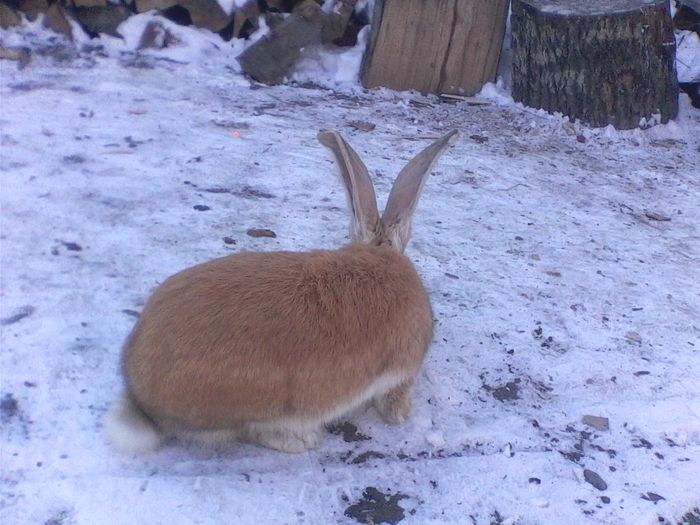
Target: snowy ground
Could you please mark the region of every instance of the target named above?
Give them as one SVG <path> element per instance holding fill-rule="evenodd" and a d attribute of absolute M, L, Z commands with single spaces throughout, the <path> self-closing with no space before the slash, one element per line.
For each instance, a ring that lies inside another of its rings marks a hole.
<path fill-rule="evenodd" d="M 166 524 L 355 523 L 353 516 L 410 524 L 656 524 L 661 516 L 674 523 L 700 504 L 700 115 L 682 95 L 678 121 L 644 131 L 594 130 L 498 99 L 488 106 L 451 104 L 417 94 L 342 88 L 252 86 L 237 73 L 230 49 L 199 48 L 207 60 L 187 66 L 156 52 L 147 57 L 97 49 L 75 57 L 69 48 L 43 43 L 26 70 L 1 60 L 2 296 L 0 522 L 8 524 Z M 169 275 L 192 264 L 239 250 L 301 249 L 338 246 L 346 241 L 348 214 L 331 155 L 314 138 L 320 128 L 339 128 L 368 162 L 381 202 L 399 168 L 434 136 L 456 127 L 462 138 L 441 160 L 421 199 L 409 252 L 431 293 L 436 321 L 435 339 L 416 388 L 414 417 L 402 427 L 387 427 L 373 410 L 354 415 L 315 451 L 295 456 L 237 443 L 224 450 L 205 450 L 173 444 L 147 457 L 124 457 L 106 446 L 101 435 L 101 417 L 121 388 L 118 365 L 120 347 L 151 290 Z M 598 430 L 581 422 L 585 414 L 609 418 L 609 430 Z M 595 472 L 608 486 L 601 491 L 585 479 L 584 470 Z M 274 230 L 276 238 L 248 236 L 250 227 Z M 353 120 L 377 124 L 369 133 L 351 127 Z"/>

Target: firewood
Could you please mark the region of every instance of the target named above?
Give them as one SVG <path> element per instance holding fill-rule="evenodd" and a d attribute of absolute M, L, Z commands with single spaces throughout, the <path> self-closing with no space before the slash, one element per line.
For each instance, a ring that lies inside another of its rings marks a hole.
<path fill-rule="evenodd" d="M 8 47 L 0 47 L 0 59 L 11 60 L 18 62 L 18 69 L 24 69 L 29 63 L 31 59 L 31 54 L 30 50 L 26 48 Z"/>
<path fill-rule="evenodd" d="M 364 57 L 361 74 L 364 87 L 383 86 L 398 90 L 414 89 L 424 93 L 472 95 L 479 91 L 484 83 L 495 80 L 505 27 L 508 4 L 508 0 L 376 0 L 370 42 Z"/>
<path fill-rule="evenodd" d="M 596 127 L 603 127 L 611 124 L 618 129 L 630 129 L 657 117 L 662 123 L 674 118 L 678 111 L 678 89 L 675 66 L 675 42 L 667 0 L 600 0 L 585 2 L 577 0 L 513 0 L 512 10 L 513 60 L 513 98 L 529 106 L 563 114 Z"/>
<path fill-rule="evenodd" d="M 0 3 L 0 27 L 4 29 L 21 24 L 21 18 L 16 11 L 4 3 Z"/>
<path fill-rule="evenodd" d="M 136 11 L 140 13 L 151 10 L 167 11 L 169 9 L 178 6 L 186 10 L 194 26 L 210 30 L 213 32 L 219 32 L 232 22 L 234 15 L 227 15 L 216 0 L 136 0 Z"/>
<path fill-rule="evenodd" d="M 71 13 L 86 31 L 90 35 L 106 34 L 114 36 L 120 36 L 117 31 L 117 27 L 129 17 L 132 13 L 127 7 L 119 5 L 110 5 L 108 6 L 83 6 L 74 8 Z"/>
<path fill-rule="evenodd" d="M 49 4 L 47 0 L 19 0 L 16 7 L 19 11 L 25 14 L 29 20 L 34 20 L 41 14 L 46 12 L 49 8 Z"/>
<path fill-rule="evenodd" d="M 56 32 L 64 35 L 72 41 L 73 37 L 72 27 L 64 10 L 59 4 L 53 4 L 44 12 L 43 26 Z"/>
<path fill-rule="evenodd" d="M 328 42 L 342 35 L 357 0 L 338 0 L 331 14 L 325 14 L 314 0 L 306 0 L 297 6 L 292 14 L 272 29 L 269 33 L 249 47 L 237 58 L 246 74 L 257 81 L 269 84 L 278 84 L 288 76 L 299 57 L 303 48 Z"/>

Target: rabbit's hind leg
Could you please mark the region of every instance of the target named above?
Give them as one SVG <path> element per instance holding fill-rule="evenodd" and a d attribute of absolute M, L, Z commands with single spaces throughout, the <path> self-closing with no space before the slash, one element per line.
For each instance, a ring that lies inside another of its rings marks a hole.
<path fill-rule="evenodd" d="M 289 453 L 301 453 L 308 449 L 312 449 L 319 446 L 322 440 L 322 434 L 323 430 L 320 425 L 312 424 L 291 424 L 283 422 L 266 424 L 255 423 L 247 424 L 245 432 L 245 440 L 262 446 Z"/>
<path fill-rule="evenodd" d="M 399 424 L 404 422 L 410 415 L 412 411 L 412 402 L 410 394 L 413 383 L 412 379 L 401 383 L 397 386 L 374 398 L 374 405 L 384 420 L 391 424 Z"/>

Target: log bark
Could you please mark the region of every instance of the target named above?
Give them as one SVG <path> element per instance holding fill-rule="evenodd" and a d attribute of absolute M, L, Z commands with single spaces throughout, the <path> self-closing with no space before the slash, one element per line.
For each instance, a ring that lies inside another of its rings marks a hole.
<path fill-rule="evenodd" d="M 528 106 L 558 112 L 596 127 L 602 127 L 611 124 L 618 129 L 630 129 L 640 126 L 644 119 L 665 122 L 676 117 L 678 110 L 678 90 L 675 63 L 675 41 L 667 0 L 543 0 L 512 0 L 513 98 Z"/>
<path fill-rule="evenodd" d="M 508 0 L 376 0 L 369 46 L 364 56 L 361 75 L 365 87 L 383 86 L 398 90 L 415 89 L 424 93 L 439 93 L 471 95 L 479 91 L 483 84 L 495 79 L 505 28 Z"/>

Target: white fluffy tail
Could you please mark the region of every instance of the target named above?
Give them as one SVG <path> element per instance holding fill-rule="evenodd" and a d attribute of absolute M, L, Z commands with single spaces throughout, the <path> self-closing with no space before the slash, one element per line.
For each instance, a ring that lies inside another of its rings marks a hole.
<path fill-rule="evenodd" d="M 117 400 L 107 413 L 104 420 L 104 427 L 107 440 L 116 448 L 125 453 L 137 454 L 152 451 L 160 446 L 164 438 L 152 421 L 147 418 L 126 393 L 123 393 Z"/>

